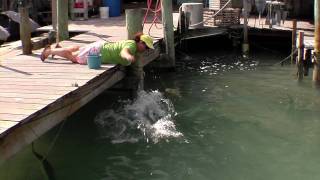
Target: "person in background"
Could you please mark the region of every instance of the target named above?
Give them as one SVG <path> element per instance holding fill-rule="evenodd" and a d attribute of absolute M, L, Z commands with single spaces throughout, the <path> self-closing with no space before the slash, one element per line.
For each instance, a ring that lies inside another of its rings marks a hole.
<path fill-rule="evenodd" d="M 87 57 L 91 52 L 95 52 L 101 55 L 102 64 L 120 64 L 126 66 L 130 65 L 132 63 L 136 60 L 136 54 L 141 53 L 148 49 L 154 49 L 153 44 L 153 38 L 149 36 L 142 33 L 136 33 L 134 40 L 127 40 L 115 42 L 111 42 L 99 41 L 92 43 L 80 48 L 80 46 L 60 47 L 53 49 L 49 46 L 46 47 L 41 54 L 40 59 L 44 62 L 50 55 L 54 55 L 62 57 L 75 63 L 82 64 L 87 64 Z"/>

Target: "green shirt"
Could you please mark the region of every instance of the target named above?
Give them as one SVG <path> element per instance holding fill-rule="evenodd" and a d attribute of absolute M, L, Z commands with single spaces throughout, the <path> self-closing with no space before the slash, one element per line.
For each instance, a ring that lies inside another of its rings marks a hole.
<path fill-rule="evenodd" d="M 102 63 L 107 64 L 120 64 L 126 66 L 130 65 L 131 63 L 131 62 L 127 60 L 122 58 L 120 54 L 123 49 L 125 48 L 129 49 L 130 54 L 134 56 L 136 55 L 137 47 L 137 46 L 134 40 L 124 40 L 126 41 L 122 41 L 111 43 L 105 43 L 101 49 L 102 61 Z"/>

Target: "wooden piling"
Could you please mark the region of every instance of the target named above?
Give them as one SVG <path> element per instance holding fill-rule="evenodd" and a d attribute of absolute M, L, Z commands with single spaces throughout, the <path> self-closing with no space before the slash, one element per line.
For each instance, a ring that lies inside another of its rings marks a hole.
<path fill-rule="evenodd" d="M 23 53 L 24 54 L 32 54 L 32 50 L 31 33 L 31 24 L 30 24 L 28 8 L 23 5 L 21 5 L 19 6 L 20 20 L 20 37 L 22 45 Z"/>
<path fill-rule="evenodd" d="M 297 69 L 298 69 L 297 72 L 297 76 L 298 80 L 302 80 L 304 75 L 303 71 L 303 67 L 304 63 L 303 64 L 304 52 L 304 32 L 299 32 L 298 37 L 298 52 Z"/>
<path fill-rule="evenodd" d="M 312 56 L 311 49 L 305 49 L 304 56 L 304 62 L 303 60 L 304 64 L 303 62 L 304 66 L 304 76 L 308 76 L 309 74 L 309 68 L 312 63 Z"/>
<path fill-rule="evenodd" d="M 168 55 L 169 65 L 170 67 L 174 67 L 175 65 L 175 55 L 174 36 L 173 17 L 172 12 L 173 14 L 172 7 L 172 0 L 163 0 L 161 1 L 162 19 L 164 36 L 165 50 L 167 57 Z"/>
<path fill-rule="evenodd" d="M 313 81 L 320 82 L 320 2 L 319 2 L 320 0 L 315 0 L 314 11 L 315 29 L 314 36 L 315 34 L 314 45 L 314 53 L 315 51 L 314 58 L 314 66 L 313 77 Z"/>
<path fill-rule="evenodd" d="M 8 9 L 8 4 L 7 0 L 2 0 L 2 11 L 7 11 Z"/>
<path fill-rule="evenodd" d="M 244 19 L 243 34 L 244 34 L 242 47 L 242 51 L 244 55 L 248 55 L 249 51 L 248 34 L 248 4 L 247 0 L 243 0 L 243 6 L 244 10 L 243 13 Z"/>
<path fill-rule="evenodd" d="M 52 18 L 52 26 L 54 31 L 58 30 L 56 29 L 57 27 L 57 0 L 51 0 L 51 6 L 52 16 L 51 14 Z"/>
<path fill-rule="evenodd" d="M 293 20 L 292 35 L 292 44 L 291 59 L 291 63 L 292 65 L 295 61 L 296 55 L 295 50 L 296 52 L 296 42 L 297 26 L 297 20 L 295 19 Z"/>
<path fill-rule="evenodd" d="M 68 25 L 68 4 L 65 3 L 65 0 L 56 0 L 57 4 L 56 3 L 57 9 L 57 38 L 58 38 L 57 42 L 65 40 L 69 38 Z"/>
<path fill-rule="evenodd" d="M 127 39 L 134 39 L 134 35 L 138 32 L 142 32 L 143 28 L 142 24 L 143 18 L 143 14 L 142 9 L 127 9 L 125 10 L 126 20 L 126 25 L 127 35 Z"/>
<path fill-rule="evenodd" d="M 142 9 L 126 9 L 125 12 L 126 17 L 126 21 L 127 39 L 134 39 L 135 34 L 138 32 L 142 32 L 143 30 L 143 25 L 142 27 L 143 19 L 143 14 Z M 136 56 L 136 60 L 129 68 L 129 75 L 128 73 L 129 78 L 127 78 L 127 85 L 133 89 L 134 91 L 138 91 L 143 89 L 144 87 L 144 75 L 143 64 L 142 60 L 140 56 Z"/>

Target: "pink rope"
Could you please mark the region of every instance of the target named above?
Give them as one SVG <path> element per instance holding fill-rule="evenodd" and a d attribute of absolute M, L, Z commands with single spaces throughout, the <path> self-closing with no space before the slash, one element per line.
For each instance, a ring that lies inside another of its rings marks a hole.
<path fill-rule="evenodd" d="M 159 12 L 161 12 L 161 1 L 163 0 L 157 0 L 156 5 L 155 3 L 154 11 L 151 6 L 152 6 L 152 4 L 153 0 L 147 0 L 147 9 L 146 13 L 144 17 L 143 26 L 144 28 L 145 23 L 146 23 L 149 12 L 155 13 L 154 14 L 154 16 L 150 27 L 149 28 L 148 33 L 151 37 L 150 32 L 152 27 L 154 26 L 158 29 L 160 29 L 157 25 L 159 22 Z"/>

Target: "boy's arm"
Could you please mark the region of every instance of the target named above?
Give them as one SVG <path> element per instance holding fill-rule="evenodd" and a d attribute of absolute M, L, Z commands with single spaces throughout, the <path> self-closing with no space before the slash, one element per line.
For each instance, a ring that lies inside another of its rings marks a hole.
<path fill-rule="evenodd" d="M 132 64 L 135 60 L 135 57 L 132 55 L 131 54 L 129 49 L 128 48 L 124 48 L 120 53 L 120 56 L 125 59 L 131 62 Z"/>

